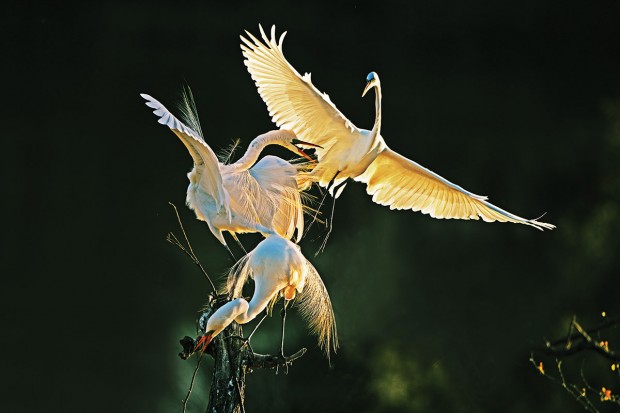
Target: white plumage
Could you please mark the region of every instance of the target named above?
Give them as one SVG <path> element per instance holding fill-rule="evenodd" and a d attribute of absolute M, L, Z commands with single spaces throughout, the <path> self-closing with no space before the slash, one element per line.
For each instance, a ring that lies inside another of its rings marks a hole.
<path fill-rule="evenodd" d="M 225 291 L 234 299 L 220 307 L 208 320 L 205 330 L 206 336 L 197 344 L 197 348 L 206 348 L 211 340 L 234 321 L 240 324 L 248 323 L 269 306 L 273 305 L 280 297 L 287 301 L 296 300 L 300 313 L 306 320 L 312 332 L 318 336 L 319 344 L 329 357 L 330 350 L 336 350 L 338 346 L 335 318 L 328 293 L 317 271 L 303 255 L 298 246 L 288 240 L 277 235 L 270 235 L 260 243 L 231 269 Z M 243 286 L 250 278 L 254 279 L 254 291 L 250 302 L 241 297 Z"/>
<path fill-rule="evenodd" d="M 169 127 L 179 138 L 188 150 L 194 161 L 194 166 L 188 175 L 190 182 L 187 192 L 186 204 L 195 212 L 198 219 L 206 221 L 211 231 L 223 245 L 228 246 L 221 231 L 229 231 L 234 237 L 236 233 L 260 232 L 264 235 L 276 233 L 290 240 L 297 231 L 297 241 L 301 238 L 303 231 L 303 205 L 298 183 L 298 172 L 305 169 L 304 164 L 293 164 L 274 156 L 266 156 L 256 162 L 263 148 L 271 144 L 277 144 L 302 155 L 307 156 L 292 143 L 296 138 L 295 134 L 289 130 L 270 131 L 255 138 L 250 144 L 244 156 L 233 164 L 221 164 L 212 150 L 203 139 L 191 95 L 185 95 L 183 110 L 187 121 L 192 127 L 185 125 L 174 116 L 158 101 L 146 94 L 142 94 L 147 106 L 154 109 L 153 113 L 159 117 L 158 122 Z"/>
<path fill-rule="evenodd" d="M 479 219 L 489 222 L 494 221 L 520 223 L 540 229 L 554 229 L 554 225 L 520 217 L 495 206 L 487 201 L 486 197 L 473 194 L 454 184 L 426 168 L 388 148 L 380 133 L 381 125 L 381 91 L 379 76 L 372 71 L 367 78 L 367 83 L 362 96 L 371 89 L 375 89 L 376 118 L 372 130 L 361 129 L 352 124 L 334 105 L 327 96 L 314 87 L 309 74 L 302 76 L 291 66 L 283 55 L 282 44 L 286 32 L 277 40 L 273 26 L 270 39 L 260 26 L 262 41 L 246 31 L 249 39 L 241 36 L 244 62 L 256 84 L 260 95 L 267 105 L 270 115 L 277 126 L 294 131 L 302 139 L 322 147 L 316 149 L 319 164 L 312 170 L 311 177 L 322 186 L 329 188 L 332 195 L 337 198 L 346 184 L 348 177 L 367 184 L 367 191 L 376 203 L 389 206 L 393 209 L 409 209 L 427 214 L 434 218 Z"/>

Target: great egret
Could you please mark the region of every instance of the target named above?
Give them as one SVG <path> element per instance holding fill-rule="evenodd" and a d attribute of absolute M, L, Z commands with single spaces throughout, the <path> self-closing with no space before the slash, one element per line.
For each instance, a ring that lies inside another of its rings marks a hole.
<path fill-rule="evenodd" d="M 303 151 L 294 145 L 300 143 L 293 132 L 286 130 L 274 130 L 258 136 L 252 141 L 243 157 L 231 164 L 220 163 L 212 150 L 204 141 L 191 94 L 187 93 L 184 97 L 183 111 L 187 122 L 191 127 L 187 126 L 170 113 L 162 104 L 149 95 L 140 94 L 146 101 L 146 105 L 154 109 L 153 113 L 159 117 L 158 122 L 167 126 L 176 134 L 188 150 L 194 161 L 194 166 L 188 175 L 190 182 L 187 191 L 186 204 L 195 212 L 198 219 L 206 221 L 213 235 L 230 251 L 221 231 L 228 231 L 236 238 L 235 233 L 260 232 L 264 235 L 276 233 L 288 239 L 297 231 L 297 242 L 301 238 L 303 231 L 303 206 L 298 183 L 298 172 L 305 167 L 300 164 L 293 164 L 274 156 L 266 156 L 256 163 L 260 153 L 265 146 L 273 144 L 280 145 L 311 160 Z"/>
<path fill-rule="evenodd" d="M 388 206 L 392 209 L 409 209 L 427 214 L 434 218 L 481 219 L 487 222 L 499 221 L 525 224 L 540 229 L 554 229 L 554 225 L 520 217 L 487 202 L 487 197 L 474 194 L 454 184 L 426 168 L 388 148 L 380 133 L 381 125 L 381 90 L 379 76 L 374 72 L 369 73 L 362 97 L 371 89 L 375 89 L 376 116 L 372 130 L 359 129 L 338 110 L 325 93 L 321 93 L 312 83 L 310 74 L 300 75 L 284 57 L 282 49 L 285 31 L 277 41 L 273 25 L 270 39 L 259 25 L 264 43 L 246 31 L 251 41 L 241 36 L 244 62 L 257 86 L 260 95 L 267 105 L 270 115 L 277 126 L 294 131 L 302 139 L 320 146 L 316 151 L 319 163 L 310 174 L 314 180 L 324 187 L 336 198 L 341 194 L 348 177 L 367 184 L 367 191 L 375 203 Z"/>
<path fill-rule="evenodd" d="M 233 266 L 229 274 L 226 290 L 234 299 L 223 305 L 208 319 L 204 335 L 197 341 L 196 348 L 206 349 L 213 338 L 234 321 L 240 324 L 248 323 L 267 308 L 271 309 L 280 296 L 287 302 L 295 299 L 300 313 L 306 320 L 312 332 L 318 336 L 319 345 L 329 358 L 330 349 L 336 350 L 338 346 L 336 323 L 328 292 L 317 271 L 301 252 L 299 246 L 276 234 L 266 237 L 250 252 Z M 243 287 L 249 277 L 254 278 L 254 292 L 249 302 L 241 297 Z"/>

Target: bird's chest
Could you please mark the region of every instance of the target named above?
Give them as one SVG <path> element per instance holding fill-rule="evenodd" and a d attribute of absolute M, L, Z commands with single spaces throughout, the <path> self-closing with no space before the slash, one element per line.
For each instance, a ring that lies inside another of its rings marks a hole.
<path fill-rule="evenodd" d="M 206 191 L 201 188 L 199 184 L 194 183 L 190 183 L 188 187 L 187 194 L 186 202 L 190 208 L 196 211 L 200 211 L 204 216 L 212 215 L 218 212 L 216 206 L 214 198 Z"/>
<path fill-rule="evenodd" d="M 377 145 L 373 145 L 373 140 L 371 136 L 366 135 L 361 138 L 344 153 L 339 168 L 342 174 L 348 177 L 356 177 L 364 172 L 376 157 L 378 153 L 377 149 Z"/>

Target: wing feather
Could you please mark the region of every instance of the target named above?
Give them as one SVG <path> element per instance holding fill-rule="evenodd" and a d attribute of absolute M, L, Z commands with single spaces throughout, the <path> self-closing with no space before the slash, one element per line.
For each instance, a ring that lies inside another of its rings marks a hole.
<path fill-rule="evenodd" d="M 387 148 L 377 156 L 364 173 L 354 180 L 367 183 L 367 191 L 375 203 L 389 206 L 393 209 L 409 209 L 427 214 L 435 218 L 456 219 L 482 219 L 487 222 L 509 222 L 525 224 L 541 230 L 555 228 L 554 225 L 520 217 L 504 210 L 486 201 L 486 197 L 474 194 L 454 184 L 431 171 Z"/>
<path fill-rule="evenodd" d="M 218 207 L 229 209 L 228 200 L 228 195 L 223 186 L 221 173 L 219 163 L 215 154 L 212 150 L 204 141 L 203 137 L 193 129 L 187 126 L 170 113 L 159 101 L 146 94 L 140 94 L 146 101 L 146 105 L 153 109 L 153 113 L 159 117 L 158 122 L 169 127 L 177 136 L 188 150 L 194 162 L 201 186 L 214 198 Z"/>
<path fill-rule="evenodd" d="M 283 55 L 282 48 L 285 32 L 276 41 L 275 26 L 272 27 L 270 39 L 265 33 L 261 25 L 259 26 L 262 37 L 262 41 L 247 31 L 248 38 L 241 36 L 241 47 L 247 68 L 258 89 L 260 95 L 267 105 L 269 113 L 273 120 L 280 128 L 293 130 L 301 140 L 322 146 L 315 149 L 319 161 L 335 142 L 345 139 L 355 139 L 352 132 L 358 132 L 357 128 L 334 106 L 327 95 L 317 90 L 312 83 L 310 73 L 302 76 L 291 66 Z"/>

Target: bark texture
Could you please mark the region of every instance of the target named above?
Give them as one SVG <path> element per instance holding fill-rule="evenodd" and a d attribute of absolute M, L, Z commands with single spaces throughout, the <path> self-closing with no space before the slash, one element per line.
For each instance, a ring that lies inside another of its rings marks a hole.
<path fill-rule="evenodd" d="M 307 349 L 302 349 L 290 356 L 283 357 L 279 355 L 265 355 L 254 353 L 251 348 L 242 337 L 242 328 L 234 322 L 212 340 L 206 351 L 214 360 L 214 370 L 212 378 L 207 413 L 245 413 L 244 401 L 245 397 L 246 375 L 254 369 L 286 367 L 305 353 Z M 225 297 L 211 298 L 199 320 L 199 326 L 202 334 L 209 316 L 218 308 L 226 302 Z M 178 355 L 184 360 L 194 354 L 195 339 L 187 336 L 180 340 L 184 350 Z"/>

